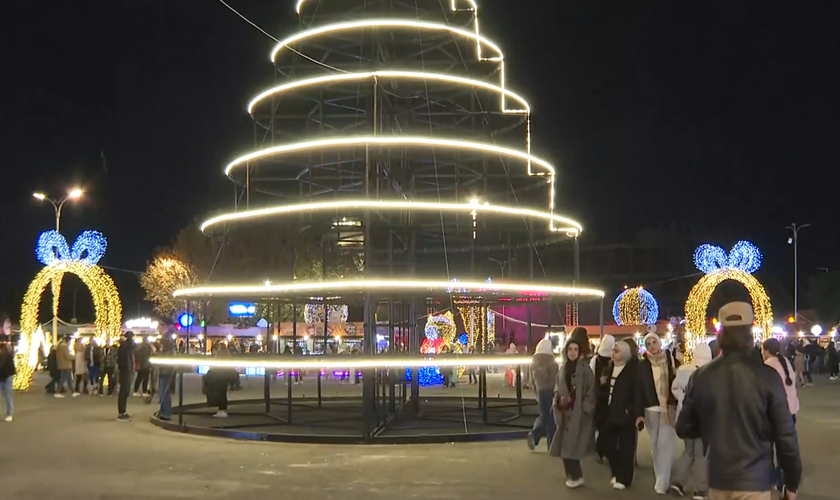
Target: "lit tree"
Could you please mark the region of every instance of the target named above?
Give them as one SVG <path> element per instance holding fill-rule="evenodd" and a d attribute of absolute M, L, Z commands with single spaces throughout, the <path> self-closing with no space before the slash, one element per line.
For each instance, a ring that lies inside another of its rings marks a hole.
<path fill-rule="evenodd" d="M 140 277 L 140 283 L 145 292 L 145 299 L 152 303 L 156 312 L 163 317 L 173 319 L 182 311 L 186 309 L 186 303 L 173 297 L 173 292 L 178 289 L 191 287 L 199 282 L 196 270 L 190 265 L 185 263 L 170 251 L 162 251 L 159 255 L 149 262 L 145 271 Z"/>

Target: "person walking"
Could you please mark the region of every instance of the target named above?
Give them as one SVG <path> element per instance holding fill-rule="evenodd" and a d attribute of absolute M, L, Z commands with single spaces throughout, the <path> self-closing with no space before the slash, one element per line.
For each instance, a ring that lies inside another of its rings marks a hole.
<path fill-rule="evenodd" d="M 59 382 L 60 375 L 60 371 L 58 370 L 56 346 L 54 344 L 50 349 L 47 359 L 47 369 L 50 376 L 50 381 L 45 388 L 47 394 L 56 394 Z"/>
<path fill-rule="evenodd" d="M 796 346 L 795 351 L 794 360 L 794 364 L 796 375 L 796 384 L 801 387 L 806 385 L 805 372 L 805 357 L 801 341 L 800 344 Z"/>
<path fill-rule="evenodd" d="M 59 374 L 59 382 L 54 397 L 57 398 L 65 398 L 64 391 L 69 392 L 73 392 L 73 377 L 72 373 L 74 364 L 74 355 L 70 352 L 69 339 L 66 335 L 60 342 L 56 350 L 56 363 Z"/>
<path fill-rule="evenodd" d="M 611 486 L 617 490 L 623 490 L 631 486 L 633 481 L 637 431 L 635 427 L 636 411 L 636 398 L 638 358 L 634 357 L 629 344 L 625 342 L 616 342 L 611 350 L 611 361 L 604 370 L 600 380 L 600 393 L 605 393 L 606 397 L 599 398 L 596 414 L 601 414 L 603 419 L 599 431 L 599 440 L 602 444 L 605 456 L 608 460 L 611 471 Z"/>
<path fill-rule="evenodd" d="M 88 372 L 87 363 L 85 359 L 85 345 L 81 338 L 77 338 L 74 344 L 74 359 L 75 381 L 75 388 L 72 396 L 75 397 L 81 396 L 82 392 L 87 393 L 88 387 Z"/>
<path fill-rule="evenodd" d="M 159 376 L 159 389 L 160 407 L 157 415 L 158 419 L 165 421 L 170 421 L 172 417 L 172 408 L 171 395 L 174 384 L 174 367 L 166 366 L 161 366 L 158 368 Z M 157 355 L 161 357 L 171 357 L 175 356 L 176 347 L 174 343 L 170 338 L 164 337 L 161 342 L 160 350 Z"/>
<path fill-rule="evenodd" d="M 672 385 L 676 375 L 674 359 L 669 351 L 662 348 L 659 336 L 655 333 L 648 333 L 645 337 L 646 351 L 638 369 L 638 389 L 636 393 L 637 415 L 636 426 L 645 425 L 651 440 L 654 470 L 656 480 L 654 489 L 656 493 L 662 495 L 666 494 L 670 485 L 670 475 L 674 460 L 676 436 L 674 425 L 676 414 L 677 402 L 671 390 Z"/>
<path fill-rule="evenodd" d="M 13 381 L 16 374 L 16 370 L 14 358 L 14 349 L 11 342 L 12 338 L 11 331 L 11 321 L 8 315 L 4 313 L 0 315 L 0 321 L 2 321 L 2 335 L 0 335 L 0 389 L 5 403 L 6 415 L 4 419 L 5 422 L 12 422 L 14 413 L 14 396 Z"/>
<path fill-rule="evenodd" d="M 219 410 L 212 416 L 216 418 L 228 418 L 228 401 L 227 394 L 229 386 L 235 383 L 238 379 L 238 373 L 235 368 L 216 367 L 212 367 L 204 377 L 203 381 L 205 385 L 208 406 L 215 406 Z M 228 359 L 231 357 L 230 352 L 224 345 L 217 352 L 217 358 L 222 359 Z"/>
<path fill-rule="evenodd" d="M 684 496 L 687 491 L 693 492 L 693 500 L 705 500 L 708 490 L 705 465 L 705 454 L 703 444 L 700 439 L 684 439 L 684 451 L 675 464 L 673 482 L 670 489 L 680 496 Z M 712 361 L 712 351 L 708 344 L 701 342 L 693 349 L 692 364 L 684 364 L 678 368 L 671 390 L 678 402 L 677 415 L 681 410 L 686 388 L 691 377 L 697 369 Z M 686 486 L 691 486 L 693 489 L 687 490 Z"/>
<path fill-rule="evenodd" d="M 581 355 L 582 347 L 577 340 L 570 339 L 564 347 L 564 362 L 558 373 L 555 390 L 556 394 L 553 412 L 557 428 L 549 450 L 551 456 L 560 456 L 563 460 L 566 477 L 566 486 L 571 489 L 579 488 L 585 483 L 581 466 L 581 461 L 588 451 L 594 440 L 594 414 L 596 403 L 596 390 L 595 377 L 588 364 Z"/>
<path fill-rule="evenodd" d="M 696 371 L 688 383 L 677 423 L 677 435 L 684 439 L 701 439 L 707 451 L 706 458 L 710 500 L 770 500 L 773 486 L 773 447 L 784 476 L 783 499 L 795 500 L 801 479 L 802 467 L 797 436 L 784 387 L 777 373 L 752 358 L 753 333 L 754 313 L 751 305 L 744 302 L 733 302 L 722 307 L 718 315 L 722 328 L 719 338 L 722 355 Z"/>
<path fill-rule="evenodd" d="M 113 396 L 117 383 L 116 374 L 118 362 L 118 345 L 113 343 L 105 349 L 102 365 L 102 372 L 99 384 L 98 394 L 102 397 L 105 383 L 106 376 L 108 380 L 108 389 L 107 393 L 108 397 Z"/>
<path fill-rule="evenodd" d="M 764 341 L 762 348 L 763 362 L 768 366 L 772 367 L 777 373 L 782 381 L 790 413 L 795 424 L 797 415 L 800 407 L 796 385 L 792 379 L 793 368 L 788 360 L 781 355 L 781 345 L 779 341 L 773 337 Z M 776 487 L 780 492 L 783 487 L 783 472 L 779 467 L 775 467 L 773 472 L 776 480 Z"/>
<path fill-rule="evenodd" d="M 134 391 L 133 396 L 138 397 L 142 396 L 148 393 L 149 389 L 150 376 L 151 372 L 151 363 L 152 347 L 144 338 L 135 346 L 135 359 L 137 372 L 137 376 L 134 385 Z M 140 391 L 142 387 L 142 394 Z"/>
<path fill-rule="evenodd" d="M 838 353 L 835 342 L 831 340 L 828 345 L 826 358 L 827 368 L 831 381 L 837 381 L 840 377 L 840 357 L 838 357 Z"/>
<path fill-rule="evenodd" d="M 133 339 L 135 334 L 131 331 L 127 331 L 124 336 L 119 345 L 117 353 L 117 366 L 119 373 L 118 415 L 117 420 L 121 422 L 127 422 L 131 421 L 131 417 L 127 412 L 127 401 L 131 391 L 135 369 L 135 348 Z"/>
<path fill-rule="evenodd" d="M 615 344 L 615 338 L 611 335 L 604 335 L 598 347 L 596 354 L 590 362 L 590 367 L 595 375 L 597 390 L 597 396 L 598 404 L 596 405 L 595 422 L 597 434 L 595 447 L 599 462 L 604 463 L 607 457 L 604 442 L 601 436 L 601 428 L 606 419 L 606 409 L 609 396 L 609 388 L 608 381 L 604 373 L 610 363 L 612 354 L 612 350 Z"/>
<path fill-rule="evenodd" d="M 548 450 L 550 449 L 552 440 L 556 431 L 556 426 L 552 409 L 554 390 L 557 380 L 559 368 L 554 356 L 551 340 L 544 337 L 537 345 L 530 368 L 535 385 L 539 410 L 540 414 L 535 421 L 532 430 L 528 433 L 527 442 L 529 448 L 534 451 L 542 439 L 546 437 Z"/>

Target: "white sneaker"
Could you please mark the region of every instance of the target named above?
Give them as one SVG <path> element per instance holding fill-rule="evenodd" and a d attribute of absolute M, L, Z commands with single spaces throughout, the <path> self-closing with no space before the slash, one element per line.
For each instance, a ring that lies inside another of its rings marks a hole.
<path fill-rule="evenodd" d="M 617 483 L 616 477 L 612 477 L 610 481 L 610 485 L 613 486 Z"/>
<path fill-rule="evenodd" d="M 4 420 L 6 422 L 12 422 L 13 420 L 13 416 L 9 415 L 10 416 L 6 416 Z"/>
<path fill-rule="evenodd" d="M 78 392 L 74 392 L 72 395 L 73 398 L 78 397 L 82 394 Z"/>
<path fill-rule="evenodd" d="M 665 495 L 667 494 L 667 490 L 662 489 L 658 488 L 655 488 L 655 493 L 659 495 Z"/>
<path fill-rule="evenodd" d="M 141 393 L 137 392 L 134 392 L 132 395 L 132 397 L 140 397 L 142 396 Z"/>
<path fill-rule="evenodd" d="M 221 410 L 219 411 L 212 416 L 215 418 L 228 418 L 228 412 L 224 410 Z"/>
<path fill-rule="evenodd" d="M 626 489 L 626 486 L 621 483 L 615 482 L 612 485 L 613 489 L 621 491 Z"/>
<path fill-rule="evenodd" d="M 579 488 L 585 484 L 584 478 L 580 478 L 576 480 L 568 480 L 564 483 L 568 488 L 573 489 Z"/>
<path fill-rule="evenodd" d="M 54 396 L 54 398 L 65 398 L 65 395 L 64 395 L 60 393 L 55 393 Z"/>

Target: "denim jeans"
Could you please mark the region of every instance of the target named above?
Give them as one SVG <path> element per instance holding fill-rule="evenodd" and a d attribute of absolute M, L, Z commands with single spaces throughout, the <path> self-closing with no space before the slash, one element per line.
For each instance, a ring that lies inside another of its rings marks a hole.
<path fill-rule="evenodd" d="M 2 392 L 3 397 L 5 401 L 6 413 L 7 416 L 13 416 L 14 411 L 13 396 L 14 396 L 13 383 L 14 376 L 11 376 L 0 382 L 0 392 Z"/>
<path fill-rule="evenodd" d="M 170 374 L 161 374 L 159 380 L 159 386 L 160 408 L 158 413 L 158 417 L 162 417 L 171 418 L 172 412 L 171 389 L 171 381 L 174 375 Z"/>
<path fill-rule="evenodd" d="M 72 392 L 73 388 L 73 379 L 72 370 L 61 370 L 59 375 L 59 379 L 58 386 L 55 392 L 60 392 L 62 388 L 66 388 L 67 392 Z"/>
<path fill-rule="evenodd" d="M 554 394 L 553 389 L 546 389 L 538 392 L 538 399 L 540 414 L 534 423 L 532 433 L 535 444 L 539 444 L 540 440 L 545 436 L 549 449 L 556 430 L 556 425 L 552 411 L 553 399 Z"/>

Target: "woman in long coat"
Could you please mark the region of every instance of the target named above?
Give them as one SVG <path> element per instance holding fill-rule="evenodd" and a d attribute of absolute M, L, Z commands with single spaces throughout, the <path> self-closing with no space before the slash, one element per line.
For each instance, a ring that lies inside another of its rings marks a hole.
<path fill-rule="evenodd" d="M 584 485 L 581 461 L 590 450 L 594 440 L 594 415 L 596 404 L 596 386 L 594 373 L 581 355 L 583 349 L 579 342 L 571 338 L 564 347 L 564 361 L 557 378 L 555 406 L 553 410 L 557 428 L 550 450 L 550 455 L 562 457 L 567 478 L 566 487 L 577 488 Z"/>

